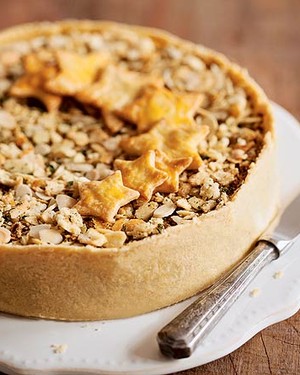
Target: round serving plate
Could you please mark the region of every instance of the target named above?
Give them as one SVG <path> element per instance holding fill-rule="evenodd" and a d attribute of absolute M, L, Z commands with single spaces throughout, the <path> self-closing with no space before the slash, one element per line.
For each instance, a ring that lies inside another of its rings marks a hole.
<path fill-rule="evenodd" d="M 102 321 L 85 323 L 64 322 L 30 319 L 0 314 L 0 370 L 10 374 L 44 375 L 49 374 L 140 374 L 145 375 L 166 374 L 195 367 L 217 359 L 235 350 L 264 328 L 289 317 L 300 309 L 300 276 L 299 272 L 300 250 L 300 239 L 294 245 L 288 254 L 273 262 L 263 270 L 191 357 L 186 359 L 174 360 L 163 357 L 160 353 L 156 341 L 156 334 L 163 326 L 192 302 L 194 298 L 164 309 L 136 317 L 111 321 Z M 295 166 L 300 157 L 300 127 L 298 121 L 277 104 L 273 104 L 279 143 L 278 148 L 279 168 L 282 185 L 281 194 L 282 204 L 287 204 L 300 190 L 300 169 Z"/>

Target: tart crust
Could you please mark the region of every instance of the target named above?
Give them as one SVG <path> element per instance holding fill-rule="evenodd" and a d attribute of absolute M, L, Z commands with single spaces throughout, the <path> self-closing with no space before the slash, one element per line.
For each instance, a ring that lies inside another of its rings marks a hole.
<path fill-rule="evenodd" d="M 245 181 L 228 203 L 219 209 L 200 216 L 197 222 L 167 228 L 163 233 L 142 240 L 130 242 L 121 248 L 99 249 L 91 247 L 31 245 L 22 246 L 4 245 L 0 246 L 0 311 L 26 316 L 65 320 L 90 320 L 124 318 L 144 313 L 170 305 L 187 298 L 208 287 L 246 255 L 252 245 L 271 221 L 277 210 L 278 196 L 273 119 L 268 100 L 261 88 L 250 78 L 245 70 L 230 62 L 222 55 L 203 47 L 182 40 L 162 31 L 133 26 L 124 26 L 138 32 L 158 39 L 163 43 L 188 44 L 201 56 L 224 67 L 234 82 L 246 89 L 251 96 L 256 110 L 264 114 L 264 127 L 266 131 L 263 147 L 255 163 L 250 168 Z M 82 31 L 93 31 L 124 27 L 120 25 L 107 22 L 75 21 L 63 21 L 65 22 L 32 24 L 12 28 L 0 34 L 0 45 L 44 35 L 56 34 L 73 30 Z"/>

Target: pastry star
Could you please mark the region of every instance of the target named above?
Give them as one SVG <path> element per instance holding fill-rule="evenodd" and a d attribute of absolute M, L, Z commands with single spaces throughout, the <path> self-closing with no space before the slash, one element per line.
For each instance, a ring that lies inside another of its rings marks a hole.
<path fill-rule="evenodd" d="M 161 185 L 156 188 L 156 191 L 160 192 L 167 193 L 177 192 L 179 188 L 179 177 L 182 172 L 190 165 L 192 161 L 192 157 L 172 159 L 168 158 L 165 154 L 157 150 L 156 155 L 155 165 L 158 169 L 163 171 L 167 173 L 168 177 L 166 181 L 164 181 Z"/>
<path fill-rule="evenodd" d="M 119 109 L 134 100 L 142 88 L 146 85 L 152 84 L 157 85 L 163 85 L 160 79 L 156 78 L 132 71 L 127 70 L 121 67 L 117 67 L 112 65 L 105 69 L 99 81 L 84 90 L 77 95 L 77 100 L 94 105 L 97 107 L 112 111 Z"/>
<path fill-rule="evenodd" d="M 142 156 L 137 159 L 133 161 L 120 160 L 116 160 L 114 164 L 117 169 L 121 170 L 124 182 L 124 186 L 125 185 L 135 190 L 139 191 L 140 195 L 144 198 L 148 200 L 150 199 L 156 187 L 162 184 L 166 180 L 168 175 L 164 172 L 160 170 L 155 167 L 155 152 L 152 150 L 150 150 L 145 152 Z"/>
<path fill-rule="evenodd" d="M 137 125 L 139 132 L 144 132 L 148 130 L 157 122 L 164 118 L 170 122 L 176 123 L 183 122 L 190 122 L 192 119 L 203 98 L 203 94 L 181 93 L 175 93 L 165 88 L 149 87 L 144 90 L 141 96 L 140 96 L 134 101 L 125 106 L 118 114 Z"/>
<path fill-rule="evenodd" d="M 196 169 L 200 167 L 202 163 L 200 156 L 197 150 L 199 143 L 205 138 L 209 131 L 209 127 L 202 125 L 198 125 L 195 123 L 170 125 L 165 121 L 161 121 L 152 128 L 149 132 L 136 136 L 128 138 L 124 138 L 120 143 L 120 145 L 125 152 L 130 155 L 141 155 L 147 150 L 158 150 L 164 152 L 169 158 L 183 158 L 192 157 L 192 161 L 188 169 Z"/>
<path fill-rule="evenodd" d="M 47 90 L 62 95 L 74 95 L 79 91 L 92 84 L 96 78 L 98 71 L 108 63 L 109 59 L 109 54 L 97 52 L 83 56 L 73 52 L 59 50 L 61 51 L 57 51 L 57 57 L 60 73 L 52 80 L 46 83 Z"/>
<path fill-rule="evenodd" d="M 116 171 L 114 174 L 101 181 L 93 181 L 81 183 L 78 185 L 79 189 L 80 199 L 74 207 L 75 207 L 82 216 L 93 216 L 101 218 L 102 220 L 112 222 L 120 207 L 125 205 L 138 198 L 140 194 L 136 191 L 126 187 L 123 185 L 122 176 L 120 171 Z"/>
<path fill-rule="evenodd" d="M 23 64 L 25 72 L 13 85 L 10 90 L 10 94 L 14 96 L 23 98 L 32 97 L 39 99 L 45 106 L 49 112 L 54 111 L 58 109 L 62 101 L 61 97 L 50 93 L 45 90 L 45 82 L 53 78 L 57 73 L 56 68 L 50 65 L 46 62 L 39 58 L 39 56 L 35 54 L 30 54 L 24 57 Z"/>

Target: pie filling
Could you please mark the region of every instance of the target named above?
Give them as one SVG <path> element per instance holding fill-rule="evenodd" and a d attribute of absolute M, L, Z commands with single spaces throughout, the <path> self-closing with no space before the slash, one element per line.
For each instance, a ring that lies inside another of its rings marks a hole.
<path fill-rule="evenodd" d="M 250 95 L 230 77 L 224 68 L 202 57 L 189 46 L 179 46 L 126 29 L 113 29 L 91 33 L 73 33 L 39 37 L 4 46 L 0 51 L 0 243 L 17 245 L 62 244 L 100 247 L 120 247 L 125 243 L 161 233 L 168 227 L 197 221 L 201 215 L 221 208 L 231 199 L 244 181 L 250 167 L 255 161 L 264 143 L 263 114 L 256 111 Z"/>

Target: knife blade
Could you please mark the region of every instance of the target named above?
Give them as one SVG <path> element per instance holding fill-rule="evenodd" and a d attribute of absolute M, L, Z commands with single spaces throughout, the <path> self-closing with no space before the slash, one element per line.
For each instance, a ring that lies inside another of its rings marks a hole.
<path fill-rule="evenodd" d="M 199 344 L 212 330 L 232 305 L 244 291 L 256 275 L 270 262 L 285 254 L 298 237 L 300 232 L 300 193 L 288 206 L 282 213 L 271 225 L 272 230 L 267 230 L 260 238 L 254 248 L 247 257 L 243 260 L 228 274 L 206 291 L 200 295 L 200 297 L 169 323 L 158 332 L 157 339 L 160 350 L 165 355 L 177 359 L 189 357 L 194 351 Z"/>
<path fill-rule="evenodd" d="M 279 218 L 275 219 L 277 222 L 275 226 L 272 230 L 268 230 L 261 236 L 260 240 L 265 240 L 270 242 L 276 246 L 278 250 L 281 254 L 288 249 L 300 233 L 300 195 L 299 193 L 284 210 L 281 214 Z"/>

